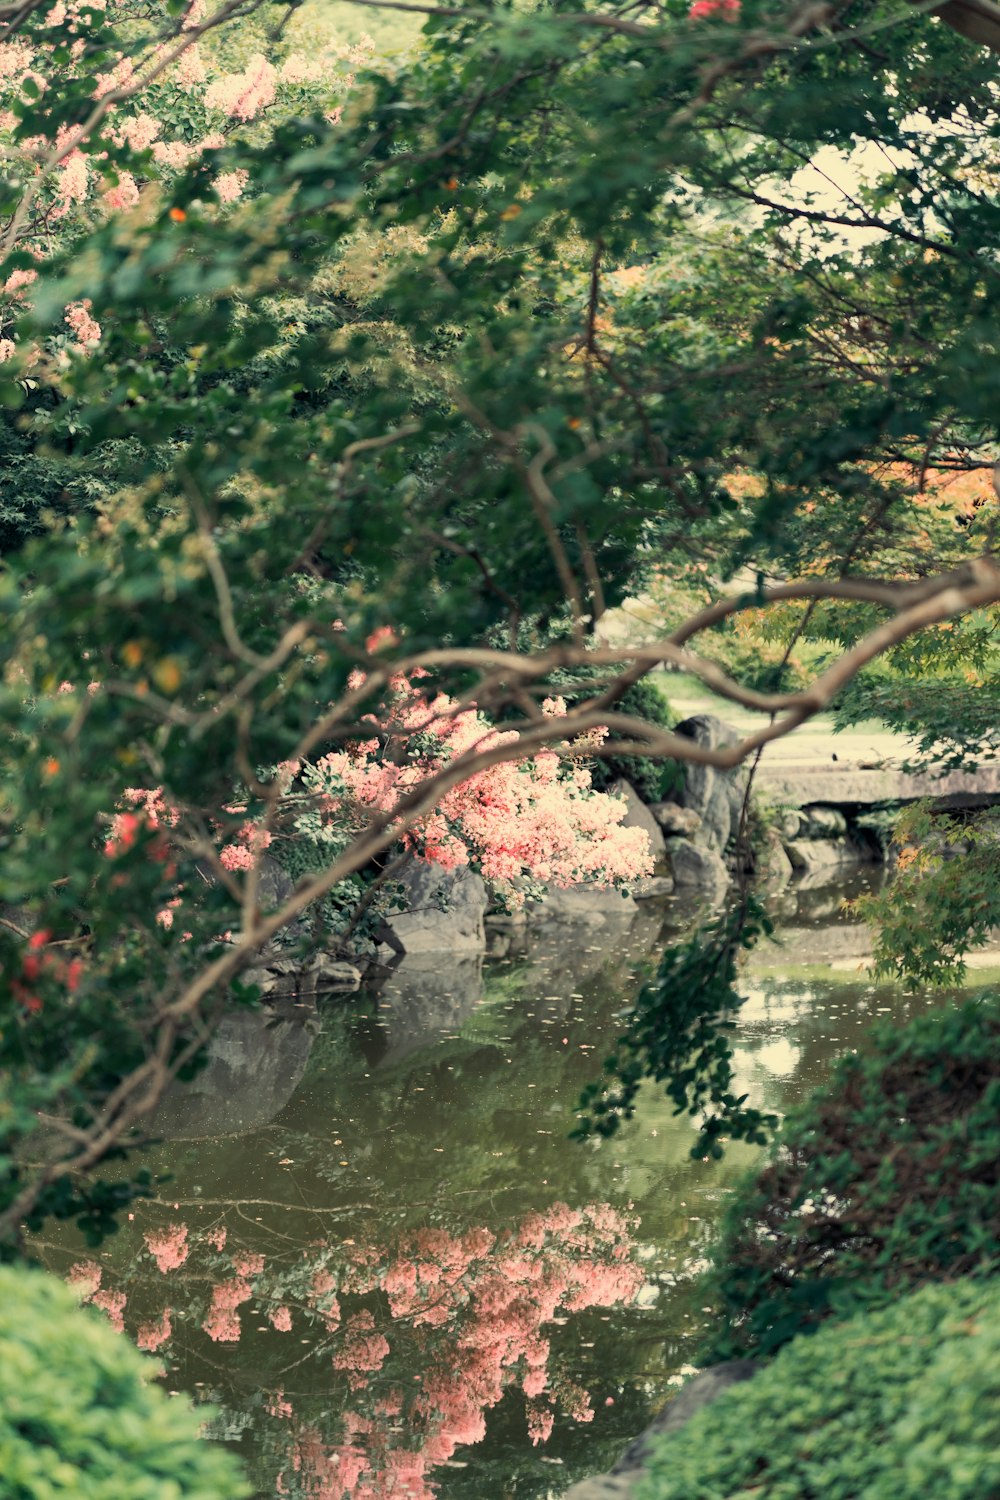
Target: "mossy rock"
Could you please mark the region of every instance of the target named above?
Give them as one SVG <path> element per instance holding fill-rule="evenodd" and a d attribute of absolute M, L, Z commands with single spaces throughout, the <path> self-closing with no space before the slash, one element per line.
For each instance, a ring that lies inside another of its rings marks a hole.
<path fill-rule="evenodd" d="M 1000 1494 L 1000 1283 L 993 1279 L 925 1287 L 885 1308 L 874 1310 L 793 1341 L 751 1381 L 731 1388 L 674 1434 L 658 1440 L 634 1500 L 897 1500 L 984 1500 Z"/>
<path fill-rule="evenodd" d="M 156 1367 L 94 1311 L 80 1308 L 72 1291 L 42 1271 L 0 1266 L 0 1500 L 239 1500 L 251 1493 L 232 1455 L 199 1436 L 207 1410 L 195 1411 L 186 1399 L 170 1398 L 150 1379 Z"/>

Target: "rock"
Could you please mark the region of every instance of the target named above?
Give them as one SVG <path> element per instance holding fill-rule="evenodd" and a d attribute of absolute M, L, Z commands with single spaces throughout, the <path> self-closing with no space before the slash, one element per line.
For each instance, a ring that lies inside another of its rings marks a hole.
<path fill-rule="evenodd" d="M 811 840 L 844 838 L 847 833 L 847 821 L 843 812 L 838 808 L 821 805 L 813 805 L 801 808 L 798 838 Z"/>
<path fill-rule="evenodd" d="M 303 1074 L 318 1028 L 311 1006 L 300 1006 L 278 1017 L 266 1009 L 224 1016 L 208 1044 L 206 1064 L 190 1082 L 171 1084 L 145 1127 L 148 1135 L 180 1139 L 242 1134 L 262 1127 L 275 1117 L 294 1094 Z"/>
<path fill-rule="evenodd" d="M 729 874 L 719 854 L 712 849 L 699 846 L 686 839 L 675 838 L 668 841 L 667 852 L 675 887 L 700 890 L 715 896 L 721 896 L 729 886 Z"/>
<path fill-rule="evenodd" d="M 608 792 L 624 799 L 628 805 L 628 810 L 620 826 L 628 828 L 640 828 L 648 835 L 654 862 L 665 854 L 664 838 L 660 826 L 649 807 L 641 799 L 630 782 L 624 779 L 618 779 L 608 787 Z"/>
<path fill-rule="evenodd" d="M 641 1435 L 627 1448 L 610 1473 L 579 1482 L 565 1493 L 562 1500 L 630 1500 L 643 1474 L 643 1468 L 657 1440 L 684 1427 L 691 1417 L 714 1401 L 731 1386 L 753 1378 L 761 1366 L 749 1360 L 734 1360 L 704 1370 L 687 1382 L 676 1397 L 668 1403 Z"/>
<path fill-rule="evenodd" d="M 462 956 L 444 965 L 440 954 L 426 954 L 406 957 L 393 968 L 385 972 L 378 993 L 378 1023 L 386 1039 L 385 1050 L 376 1063 L 378 1070 L 391 1068 L 415 1051 L 427 1046 L 439 1045 L 443 1035 L 457 1032 L 474 1010 L 483 995 L 482 960 L 479 954 Z"/>
<path fill-rule="evenodd" d="M 352 963 L 336 960 L 327 955 L 318 954 L 310 961 L 309 971 L 314 976 L 315 994 L 338 991 L 354 991 L 359 988 L 362 978 L 362 971 Z"/>
<path fill-rule="evenodd" d="M 403 908 L 387 916 L 382 935 L 384 944 L 395 954 L 440 953 L 478 953 L 485 949 L 484 917 L 488 900 L 482 877 L 464 867 L 450 871 L 422 860 L 413 860 L 398 877 L 404 887 Z"/>
<path fill-rule="evenodd" d="M 840 838 L 835 840 L 805 839 L 789 841 L 784 847 L 794 871 L 802 876 L 814 878 L 820 874 L 831 879 L 842 873 L 851 871 L 864 864 L 873 862 L 874 852 L 847 838 Z"/>
<path fill-rule="evenodd" d="M 633 884 L 632 893 L 636 900 L 649 900 L 662 898 L 671 895 L 674 889 L 674 879 L 669 876 L 650 876 Z"/>
<path fill-rule="evenodd" d="M 698 843 L 721 854 L 737 831 L 743 799 L 744 772 L 738 771 L 724 771 L 705 765 L 685 763 L 685 785 L 677 797 L 681 807 L 698 813 L 702 825 L 697 835 Z M 736 731 L 713 715 L 695 715 L 676 726 L 675 733 L 691 739 L 705 748 L 719 749 L 736 743 L 739 737 Z"/>
<path fill-rule="evenodd" d="M 488 913 L 484 919 L 486 930 L 509 931 L 524 928 L 527 924 L 527 918 L 525 913 L 523 909 L 510 913 Z"/>
<path fill-rule="evenodd" d="M 702 826 L 701 816 L 693 808 L 683 807 L 678 804 L 669 802 L 660 802 L 650 805 L 650 810 L 662 831 L 668 835 L 692 838 L 699 832 Z"/>
<path fill-rule="evenodd" d="M 769 830 L 765 837 L 763 847 L 755 853 L 755 874 L 759 882 L 771 890 L 780 890 L 792 879 L 793 867 L 777 830 Z"/>
<path fill-rule="evenodd" d="M 584 923 L 591 927 L 629 925 L 638 910 L 633 896 L 625 895 L 617 888 L 580 885 L 571 887 L 549 889 L 542 901 L 529 903 L 526 910 L 529 923 L 533 925 L 552 922 Z"/>

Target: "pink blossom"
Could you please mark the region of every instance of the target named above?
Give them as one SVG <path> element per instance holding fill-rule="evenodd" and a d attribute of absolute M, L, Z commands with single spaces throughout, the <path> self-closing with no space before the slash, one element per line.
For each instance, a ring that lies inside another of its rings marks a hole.
<path fill-rule="evenodd" d="M 131 173 L 123 170 L 118 172 L 118 183 L 103 193 L 103 200 L 110 209 L 121 211 L 126 211 L 134 206 L 139 200 L 139 190 L 134 178 Z"/>
<path fill-rule="evenodd" d="M 292 1327 L 292 1318 L 290 1309 L 286 1306 L 282 1305 L 270 1311 L 268 1315 L 272 1324 L 276 1330 L 284 1332 L 290 1331 Z"/>
<path fill-rule="evenodd" d="M 249 172 L 243 168 L 220 174 L 214 180 L 213 187 L 221 202 L 227 204 L 237 201 L 242 194 L 249 178 Z"/>
<path fill-rule="evenodd" d="M 205 1232 L 204 1238 L 207 1243 L 217 1251 L 221 1252 L 226 1244 L 227 1234 L 227 1229 L 221 1225 L 213 1228 Z"/>
<path fill-rule="evenodd" d="M 724 19 L 734 20 L 739 15 L 741 8 L 741 0 L 693 0 L 689 7 L 688 15 L 691 20 L 698 20 L 718 16 Z"/>
<path fill-rule="evenodd" d="M 91 347 L 100 341 L 101 335 L 101 328 L 89 311 L 92 305 L 90 298 L 70 304 L 66 307 L 64 317 L 72 330 L 80 347 Z"/>
<path fill-rule="evenodd" d="M 317 81 L 324 76 L 324 66 L 320 58 L 308 58 L 300 54 L 289 54 L 280 70 L 280 77 L 282 82 L 294 85 Z"/>
<path fill-rule="evenodd" d="M 153 159 L 160 165 L 179 171 L 185 167 L 196 153 L 195 148 L 182 141 L 155 141 L 152 146 Z"/>
<path fill-rule="evenodd" d="M 5 338 L 0 340 L 0 363 L 9 361 L 14 355 L 16 351 L 16 345 L 14 341 L 10 339 Z"/>
<path fill-rule="evenodd" d="M 146 112 L 140 113 L 123 120 L 112 133 L 113 137 L 119 144 L 124 143 L 137 152 L 148 149 L 157 138 L 162 128 L 161 123 Z"/>
<path fill-rule="evenodd" d="M 180 86 L 189 90 L 203 82 L 206 76 L 205 66 L 199 51 L 198 44 L 195 42 L 185 48 L 178 58 L 173 68 L 173 77 Z"/>
<path fill-rule="evenodd" d="M 20 295 L 23 289 L 37 280 L 38 271 L 28 268 L 17 268 L 9 275 L 4 284 L 4 292 L 9 295 Z"/>
<path fill-rule="evenodd" d="M 62 203 L 62 211 L 66 211 L 72 202 L 83 202 L 87 195 L 89 186 L 88 159 L 80 150 L 74 150 L 65 160 L 58 171 L 56 180 L 58 193 Z"/>
<path fill-rule="evenodd" d="M 230 117 L 245 121 L 256 118 L 274 99 L 275 91 L 276 70 L 262 54 L 254 54 L 249 60 L 243 73 L 224 75 L 212 82 L 204 93 L 205 108 L 218 110 Z"/>

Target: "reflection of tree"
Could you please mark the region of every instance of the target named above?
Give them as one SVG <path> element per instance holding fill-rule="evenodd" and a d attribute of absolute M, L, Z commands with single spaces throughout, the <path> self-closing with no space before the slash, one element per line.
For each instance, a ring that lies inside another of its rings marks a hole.
<path fill-rule="evenodd" d="M 531 1442 L 545 1444 L 560 1413 L 579 1423 L 594 1417 L 589 1392 L 568 1375 L 552 1345 L 555 1328 L 590 1309 L 629 1305 L 644 1279 L 634 1260 L 633 1222 L 605 1203 L 575 1210 L 557 1203 L 499 1234 L 480 1226 L 458 1232 L 428 1225 L 402 1234 L 391 1244 L 316 1241 L 291 1264 L 227 1246 L 228 1230 L 221 1222 L 201 1232 L 178 1222 L 147 1233 L 141 1302 L 148 1313 L 150 1286 L 158 1293 L 156 1314 L 138 1319 L 120 1289 L 102 1287 L 103 1268 L 95 1262 L 79 1262 L 68 1274 L 85 1299 L 105 1308 L 146 1348 L 170 1354 L 175 1342 L 205 1336 L 217 1345 L 239 1343 L 251 1319 L 258 1337 L 263 1318 L 282 1356 L 284 1335 L 295 1334 L 309 1345 L 308 1355 L 285 1362 L 287 1375 L 304 1363 L 331 1371 L 302 1398 L 284 1387 L 272 1390 L 265 1407 L 272 1429 L 277 1494 L 374 1500 L 392 1496 L 431 1497 L 429 1474 L 464 1446 L 479 1443 L 486 1435 L 486 1415 L 511 1390 L 522 1395 Z"/>

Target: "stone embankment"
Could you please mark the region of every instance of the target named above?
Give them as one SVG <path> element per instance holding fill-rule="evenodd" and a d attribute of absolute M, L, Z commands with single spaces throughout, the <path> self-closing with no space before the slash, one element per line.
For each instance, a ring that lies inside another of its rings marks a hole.
<path fill-rule="evenodd" d="M 561 933 L 563 943 L 582 933 L 620 940 L 645 904 L 670 895 L 713 904 L 722 901 L 736 873 L 734 847 L 742 819 L 748 772 L 687 764 L 683 782 L 670 799 L 647 805 L 626 779 L 609 788 L 627 802 L 625 826 L 643 828 L 654 852 L 654 873 L 628 893 L 586 886 L 552 890 L 517 914 L 490 913 L 488 892 L 482 878 L 467 868 L 449 872 L 415 861 L 399 876 L 404 891 L 398 907 L 386 917 L 374 962 L 383 968 L 427 966 L 429 976 L 438 974 L 443 953 L 454 963 L 505 952 L 526 933 Z M 755 877 L 765 888 L 824 886 L 884 861 L 891 810 L 916 799 L 931 798 L 942 811 L 1000 803 L 1000 762 L 937 777 L 864 762 L 839 760 L 829 746 L 842 743 L 831 735 L 797 761 L 789 756 L 790 741 L 772 761 L 765 752 L 754 778 L 753 859 Z M 319 992 L 356 988 L 371 957 L 346 964 L 318 954 L 304 966 L 277 948 L 244 977 L 259 984 L 271 1003 L 284 998 L 313 1000 Z M 737 742 L 741 731 L 709 713 L 696 713 L 677 726 L 677 733 L 713 750 Z M 267 860 L 261 890 L 269 905 L 291 892 L 292 882 L 273 861 Z"/>

